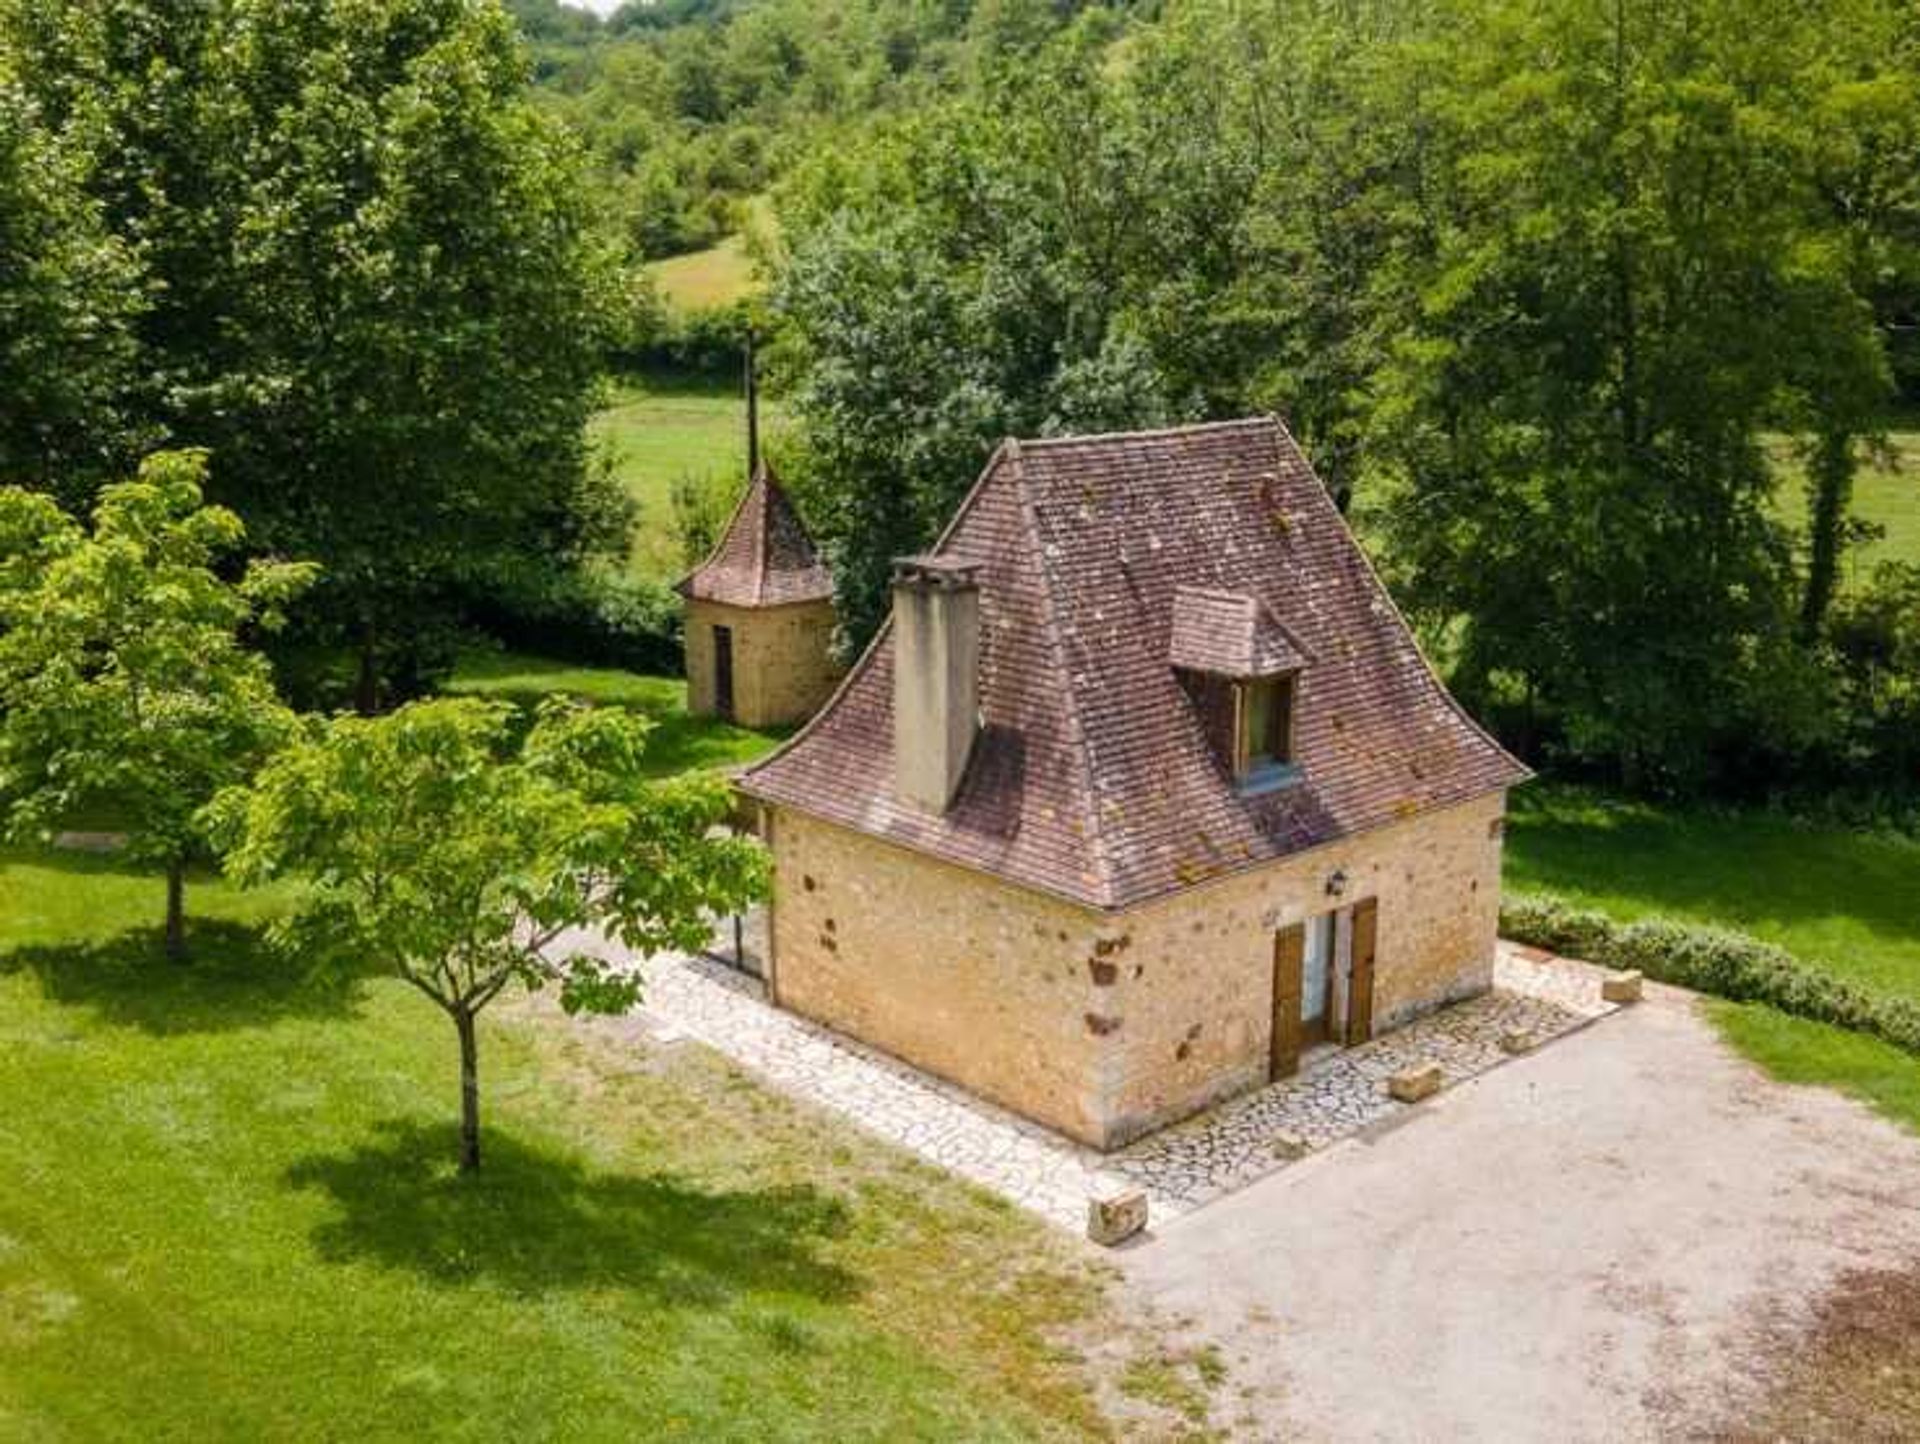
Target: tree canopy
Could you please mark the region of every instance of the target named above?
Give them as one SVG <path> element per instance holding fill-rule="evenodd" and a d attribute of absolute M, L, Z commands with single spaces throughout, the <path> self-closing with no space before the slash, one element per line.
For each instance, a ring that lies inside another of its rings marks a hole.
<path fill-rule="evenodd" d="M 1757 0 L 1599 7 L 1545 0 L 1430 5 L 1200 2 L 1115 36 L 1105 17 L 1089 13 L 1030 60 L 990 69 L 979 85 L 802 169 L 782 202 L 786 257 L 773 297 L 806 453 L 795 490 L 838 565 L 857 642 L 883 615 L 887 557 L 927 544 L 999 437 L 1279 410 L 1368 540 L 1465 696 L 1524 745 L 1606 765 L 1646 785 L 1683 785 L 1840 751 L 1843 656 L 1827 623 L 1838 559 L 1858 533 L 1848 517 L 1851 472 L 1888 403 L 1910 285 L 1920 111 L 1920 31 L 1909 6 L 1858 0 L 1781 17 Z M 1786 525 L 1769 450 L 1783 444 L 1810 458 L 1812 506 L 1803 528 Z"/>
<path fill-rule="evenodd" d="M 309 967 L 351 977 L 371 971 L 399 978 L 441 1008 L 456 1026 L 463 1064 L 463 1168 L 478 1167 L 480 1155 L 476 1017 L 504 988 L 555 986 L 567 1011 L 622 1012 L 640 997 L 641 978 L 598 961 L 581 929 L 596 929 L 642 953 L 704 946 L 716 915 L 742 909 L 765 888 L 765 859 L 757 843 L 722 831 L 733 802 L 725 780 L 705 772 L 649 781 L 642 763 L 650 720 L 624 710 L 548 702 L 515 750 L 513 705 L 452 698 L 411 704 L 380 718 L 344 717 L 314 728 L 266 764 L 251 786 L 224 794 L 213 810 L 229 871 L 248 884 L 294 873 L 309 880 L 299 911 L 277 926 L 278 939 Z"/>
<path fill-rule="evenodd" d="M 285 606 L 315 579 L 312 565 L 253 560 L 236 582 L 224 575 L 245 534 L 233 512 L 202 504 L 203 455 L 175 452 L 148 459 L 137 481 L 110 485 L 101 493 L 89 531 L 43 494 L 0 487 L 0 813 L 10 836 L 39 840 L 78 817 L 105 816 L 127 832 L 131 860 L 162 865 L 168 873 L 167 947 L 177 957 L 184 948 L 182 888 L 185 865 L 205 844 L 201 811 L 220 789 L 240 781 L 294 727 L 264 659 L 245 645 L 246 635 L 282 624 Z"/>
<path fill-rule="evenodd" d="M 110 420 L 210 450 L 209 494 L 242 515 L 259 545 L 320 560 L 326 578 L 308 614 L 362 654 L 361 701 L 371 704 L 463 592 L 528 586 L 625 541 L 618 495 L 588 467 L 583 429 L 594 395 L 614 277 L 595 236 L 576 145 L 526 97 L 527 62 L 511 20 L 497 6 L 461 0 L 0 0 L 0 33 L 29 146 L 58 159 L 68 206 L 131 271 L 130 291 L 147 302 L 129 318 L 133 354 L 95 386 Z M 38 434 L 81 426 L 28 386 L 19 426 Z M 104 446 L 119 428 L 99 423 L 91 435 Z"/>

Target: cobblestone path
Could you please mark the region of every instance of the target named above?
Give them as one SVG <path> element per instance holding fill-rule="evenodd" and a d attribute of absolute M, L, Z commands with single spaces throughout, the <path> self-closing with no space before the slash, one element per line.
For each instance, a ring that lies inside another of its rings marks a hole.
<path fill-rule="evenodd" d="M 1112 1154 L 1100 1154 L 846 1037 L 768 1005 L 760 981 L 710 958 L 661 957 L 645 962 L 646 996 L 638 1014 L 594 1025 L 658 1042 L 694 1037 L 781 1090 L 827 1109 L 1066 1228 L 1083 1228 L 1089 1194 L 1132 1184 L 1148 1191 L 1152 1218 L 1163 1222 L 1407 1108 L 1386 1095 L 1386 1078 L 1414 1062 L 1438 1062 L 1449 1087 L 1508 1060 L 1502 1037 L 1519 1030 L 1543 1044 L 1613 1010 L 1599 998 L 1601 969 L 1502 943 L 1497 954 L 1493 992 L 1439 1011 L 1355 1049 L 1326 1048 L 1309 1057 L 1299 1076 L 1240 1097 Z M 615 960 L 620 950 L 594 938 L 582 945 Z"/>

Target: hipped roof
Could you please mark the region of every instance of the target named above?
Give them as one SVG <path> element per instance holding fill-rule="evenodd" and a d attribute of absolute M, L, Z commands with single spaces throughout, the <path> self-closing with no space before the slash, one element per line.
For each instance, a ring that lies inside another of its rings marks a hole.
<path fill-rule="evenodd" d="M 1278 420 L 1260 418 L 1154 432 L 1003 443 L 932 554 L 979 562 L 982 622 L 980 695 L 984 726 L 953 804 L 937 816 L 900 801 L 893 791 L 892 632 L 885 627 L 827 706 L 786 745 L 742 774 L 748 794 L 1102 910 L 1129 907 L 1203 881 L 1512 785 L 1528 774 L 1447 695 L 1311 467 Z M 1195 588 L 1251 601 L 1257 654 L 1263 616 L 1303 661 L 1295 726 L 1297 783 L 1256 797 L 1241 794 L 1213 751 L 1171 658 L 1177 610 L 1202 611 Z"/>

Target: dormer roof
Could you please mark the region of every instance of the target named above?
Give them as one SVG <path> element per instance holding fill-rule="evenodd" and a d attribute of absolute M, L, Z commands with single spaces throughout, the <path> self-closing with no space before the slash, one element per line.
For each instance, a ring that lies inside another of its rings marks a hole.
<path fill-rule="evenodd" d="M 833 598 L 833 580 L 787 495 L 780 486 L 770 464 L 762 460 L 712 554 L 676 586 L 684 597 L 741 607 L 768 607 Z"/>
<path fill-rule="evenodd" d="M 1188 671 L 1239 679 L 1271 677 L 1302 669 L 1310 659 L 1304 647 L 1291 635 L 1256 594 L 1212 588 L 1180 586 L 1173 593 L 1168 660 L 1172 666 Z"/>
<path fill-rule="evenodd" d="M 966 774 L 946 811 L 936 816 L 896 801 L 893 784 L 893 637 L 884 627 L 829 704 L 790 741 L 742 775 L 748 795 L 1097 909 L 1120 909 L 1510 786 L 1528 776 L 1446 693 L 1319 479 L 1278 420 L 1258 418 L 1171 430 L 1003 443 L 932 553 L 977 562 L 981 612 L 980 726 Z M 1250 796 L 1223 770 L 1173 657 L 1262 670 L 1296 657 L 1308 668 L 1294 727 L 1298 780 L 1284 789 Z"/>

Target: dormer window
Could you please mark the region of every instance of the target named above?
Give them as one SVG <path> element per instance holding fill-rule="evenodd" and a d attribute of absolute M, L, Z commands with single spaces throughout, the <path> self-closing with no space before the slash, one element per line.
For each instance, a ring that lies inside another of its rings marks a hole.
<path fill-rule="evenodd" d="M 1280 676 L 1248 679 L 1238 683 L 1235 690 L 1237 709 L 1235 775 L 1244 790 L 1286 782 L 1293 771 L 1293 718 L 1296 676 L 1289 674 Z"/>
<path fill-rule="evenodd" d="M 1209 743 L 1241 795 L 1253 795 L 1285 786 L 1300 776 L 1294 745 L 1300 674 L 1311 658 L 1259 599 L 1248 594 L 1182 586 L 1175 595 L 1168 657 L 1190 698 Z"/>

